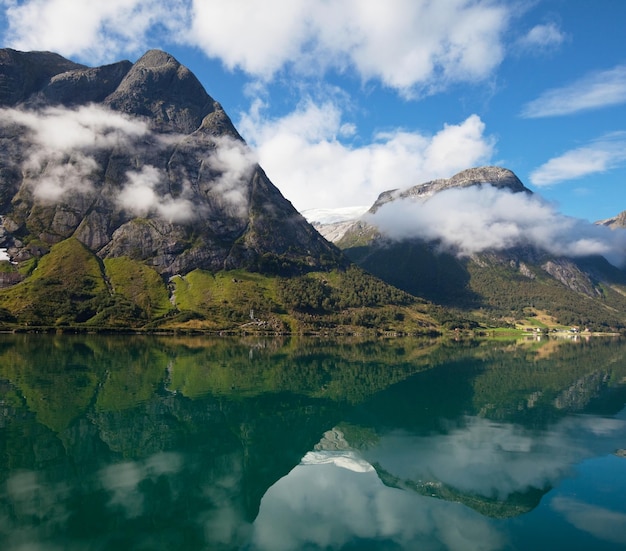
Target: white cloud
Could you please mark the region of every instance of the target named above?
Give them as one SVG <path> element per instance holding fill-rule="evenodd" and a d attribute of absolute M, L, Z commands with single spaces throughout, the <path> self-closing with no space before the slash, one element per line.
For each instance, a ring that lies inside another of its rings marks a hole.
<path fill-rule="evenodd" d="M 3 125 L 16 124 L 26 127 L 30 138 L 30 144 L 22 167 L 35 197 L 45 202 L 56 202 L 69 193 L 90 193 L 93 189 L 93 178 L 100 167 L 92 155 L 96 150 L 114 146 L 123 147 L 129 146 L 134 139 L 145 135 L 149 131 L 146 123 L 94 105 L 72 109 L 52 107 L 41 111 L 29 111 L 14 109 L 0 109 L 0 119 Z"/>
<path fill-rule="evenodd" d="M 383 3 L 373 0 L 349 0 L 331 3 L 321 0 L 274 0 L 258 3 L 241 0 L 225 4 L 219 0 L 193 0 L 194 14 L 191 41 L 203 48 L 207 55 L 221 58 L 229 68 L 239 67 L 249 73 L 270 79 L 276 71 L 288 65 L 301 70 L 353 67 L 364 80 L 378 79 L 386 85 L 410 94 L 414 87 L 430 86 L 436 79 L 446 82 L 479 80 L 489 75 L 503 58 L 502 38 L 509 21 L 509 13 L 502 3 L 490 1 L 451 0 L 444 3 L 409 0 L 393 0 Z"/>
<path fill-rule="evenodd" d="M 126 173 L 127 181 L 117 198 L 119 206 L 131 212 L 136 216 L 145 217 L 151 214 L 155 213 L 162 218 L 171 222 L 187 222 L 195 216 L 194 204 L 190 197 L 188 188 L 184 187 L 181 196 L 175 198 L 168 194 L 159 193 L 158 189 L 168 176 L 162 171 L 150 165 L 145 165 L 138 171 L 130 171 Z"/>
<path fill-rule="evenodd" d="M 228 68 L 238 67 L 251 74 L 270 76 L 279 69 L 289 60 L 299 56 L 302 44 L 309 36 L 307 20 L 310 9 L 307 2 L 300 0 L 267 0 L 261 3 L 244 0 L 232 0 L 225 2 L 218 0 L 192 0 L 192 25 L 189 41 L 199 46 L 211 57 L 219 57 Z"/>
<path fill-rule="evenodd" d="M 186 1 L 178 0 L 167 2 L 160 0 L 108 0 L 104 2 L 82 2 L 74 0 L 28 0 L 20 3 L 11 3 L 6 9 L 6 15 L 9 25 L 7 36 L 8 45 L 21 50 L 51 50 L 66 56 L 74 56 L 94 62 L 116 61 L 122 55 L 143 53 L 148 42 L 148 33 L 154 33 L 160 27 L 167 33 L 177 33 L 185 24 L 187 15 Z"/>
<path fill-rule="evenodd" d="M 246 215 L 248 204 L 249 181 L 257 164 L 257 155 L 244 142 L 225 136 L 213 138 L 216 148 L 210 155 L 207 161 L 209 166 L 220 175 L 216 177 L 212 188 L 223 204 L 233 210 L 235 215 L 242 216 Z"/>
<path fill-rule="evenodd" d="M 592 73 L 568 85 L 548 90 L 539 97 L 525 105 L 522 111 L 522 116 L 528 118 L 538 118 L 564 115 L 626 103 L 626 65 L 619 65 L 612 69 Z"/>
<path fill-rule="evenodd" d="M 139 170 L 126 172 L 127 181 L 117 198 L 118 205 L 137 216 L 144 217 L 154 214 L 171 222 L 185 222 L 195 219 L 205 213 L 207 207 L 206 203 L 198 204 L 190 183 L 184 179 L 178 182 L 182 187 L 181 193 L 174 198 L 167 190 L 169 177 L 166 171 L 147 164 Z M 220 209 L 224 215 L 243 216 L 247 213 L 248 201 L 249 180 L 256 165 L 256 155 L 242 142 L 229 137 L 217 137 L 213 139 L 215 147 L 204 160 L 211 173 L 211 194 L 208 201 Z"/>
<path fill-rule="evenodd" d="M 69 153 L 77 149 L 100 148 L 127 145 L 131 139 L 145 135 L 150 131 L 146 122 L 96 105 L 88 105 L 73 109 L 58 107 L 49 107 L 41 111 L 10 109 L 0 109 L 1 118 L 7 122 L 11 122 L 27 127 L 31 133 L 35 145 L 48 151 L 54 151 L 62 153 Z"/>
<path fill-rule="evenodd" d="M 492 137 L 484 137 L 485 125 L 478 115 L 472 115 L 459 125 L 445 124 L 443 129 L 433 136 L 424 153 L 424 169 L 427 174 L 432 174 L 429 178 L 439 177 L 443 175 L 449 175 L 487 161 L 493 153 L 496 140 Z"/>
<path fill-rule="evenodd" d="M 620 132 L 606 137 L 589 145 L 571 150 L 557 157 L 551 159 L 539 167 L 530 174 L 530 182 L 537 186 L 546 186 L 590 175 L 607 171 L 620 165 L 626 161 L 626 133 Z"/>
<path fill-rule="evenodd" d="M 626 545 L 626 516 L 623 512 L 597 506 L 573 498 L 562 496 L 557 496 L 551 501 L 551 506 L 554 510 L 563 515 L 565 519 L 579 530 L 588 533 L 601 540 L 607 541 L 621 545 Z"/>
<path fill-rule="evenodd" d="M 128 518 L 137 518 L 144 514 L 145 502 L 145 496 L 140 487 L 141 483 L 147 480 L 155 480 L 162 476 L 170 479 L 182 469 L 182 460 L 179 454 L 172 452 L 159 452 L 142 461 L 129 461 L 111 464 L 103 468 L 98 474 L 102 487 L 110 495 L 108 506 L 115 510 L 122 509 Z"/>
<path fill-rule="evenodd" d="M 519 44 L 524 50 L 531 51 L 543 51 L 560 46 L 565 40 L 566 36 L 559 28 L 556 24 L 552 23 L 540 24 L 535 26 L 525 35 L 519 40 Z"/>
<path fill-rule="evenodd" d="M 36 198 L 45 202 L 57 202 L 70 193 L 86 194 L 95 191 L 94 182 L 103 176 L 95 155 L 100 151 L 109 149 L 128 150 L 145 148 L 148 142 L 152 148 L 171 146 L 180 136 L 161 136 L 150 131 L 145 120 L 134 118 L 94 105 L 88 105 L 73 109 L 50 107 L 40 111 L 13 109 L 0 109 L 0 127 L 15 124 L 26 128 L 29 144 L 22 168 Z M 194 203 L 191 185 L 182 175 L 178 182 L 183 191 L 174 198 L 168 191 L 169 176 L 165 171 L 149 165 L 127 173 L 127 181 L 117 199 L 120 206 L 140 217 L 154 214 L 173 222 L 185 222 L 199 216 L 202 209 Z M 249 180 L 257 162 L 256 154 L 241 141 L 226 137 L 218 137 L 213 140 L 214 148 L 207 151 L 206 164 L 211 170 L 213 197 L 228 214 L 239 216 L 245 213 L 248 203 L 247 193 Z"/>
<path fill-rule="evenodd" d="M 387 548 L 406 549 L 432 549 L 443 548 L 455 551 L 474 549 L 489 551 L 503 548 L 506 537 L 483 516 L 468 507 L 438 499 L 434 499 L 385 485 L 371 467 L 365 472 L 357 472 L 331 464 L 303 464 L 297 466 L 267 490 L 261 502 L 259 512 L 252 527 L 251 538 L 252 548 L 280 551 L 296 549 L 339 549 L 349 547 L 360 540 L 365 548 L 371 542 L 384 543 Z"/>
<path fill-rule="evenodd" d="M 25 168 L 31 175 L 32 180 L 30 181 L 35 197 L 47 203 L 53 203 L 58 201 L 67 194 L 74 193 L 85 194 L 93 191 L 92 176 L 99 168 L 98 164 L 92 157 L 76 152 L 66 159 L 55 159 L 49 156 L 44 159 L 32 157 L 25 164 Z"/>
<path fill-rule="evenodd" d="M 201 48 L 209 57 L 218 58 L 229 68 L 239 68 L 251 75 L 268 79 L 286 67 L 299 74 L 352 69 L 364 80 L 374 79 L 407 95 L 434 91 L 451 82 L 477 81 L 488 77 L 504 58 L 503 40 L 513 10 L 500 0 L 449 0 L 442 2 L 419 0 L 344 0 L 340 2 L 321 0 L 268 0 L 261 2 L 246 0 L 175 0 L 109 0 L 105 2 L 79 2 L 75 0 L 26 0 L 8 4 L 4 11 L 8 22 L 7 45 L 22 50 L 50 50 L 93 63 L 117 60 L 122 56 L 137 55 L 155 42 L 184 43 Z"/>
<path fill-rule="evenodd" d="M 611 450 L 619 443 L 624 429 L 624 421 L 614 421 L 612 428 L 600 435 L 589 430 L 588 422 L 594 424 L 600 420 L 595 417 L 571 417 L 538 432 L 484 418 L 468 416 L 446 424 L 441 434 L 418 434 L 401 430 L 379 431 L 376 441 L 357 453 L 351 450 L 339 459 L 350 458 L 349 471 L 331 460 L 339 457 L 336 452 L 327 453 L 324 461 L 309 461 L 311 454 L 307 454 L 301 463 L 266 491 L 252 529 L 252 546 L 265 549 L 343 548 L 356 539 L 388 542 L 388 547 L 402 549 L 504 549 L 508 543 L 499 523 L 494 523 L 468 506 L 384 485 L 377 473 L 367 465 L 376 465 L 378 472 L 385 471 L 410 487 L 412 482 L 423 487 L 430 482 L 455 489 L 469 497 L 481 496 L 504 503 L 516 494 L 558 486 L 563 479 L 571 475 L 571 467 L 588 457 L 592 457 L 598 449 Z M 552 507 L 581 529 L 605 539 L 609 524 L 623 522 L 623 514 L 597 507 L 586 507 L 581 503 L 556 496 Z M 611 541 L 623 542 L 624 529 L 611 532 Z M 593 514 L 585 520 L 584 513 Z"/>
<path fill-rule="evenodd" d="M 467 256 L 489 250 L 503 250 L 517 246 L 532 245 L 553 254 L 574 257 L 592 255 L 602 255 L 616 265 L 623 265 L 626 258 L 626 230 L 613 230 L 558 213 L 553 206 L 536 196 L 502 190 L 487 185 L 444 190 L 425 200 L 399 200 L 385 204 L 373 215 L 369 215 L 368 220 L 392 239 L 418 238 L 438 241 L 442 249 L 450 251 L 461 256 Z"/>
<path fill-rule="evenodd" d="M 478 116 L 472 115 L 458 125 L 448 124 L 433 136 L 398 129 L 376 135 L 371 142 L 358 146 L 348 145 L 340 139 L 346 127 L 342 120 L 343 113 L 337 103 L 329 101 L 319 104 L 307 99 L 293 112 L 282 118 L 269 120 L 262 117 L 257 105 L 243 117 L 238 126 L 243 134 L 254 146 L 258 153 L 260 163 L 283 194 L 300 210 L 315 208 L 344 207 L 373 203 L 381 192 L 394 188 L 408 187 L 436 177 L 446 177 L 468 167 L 483 164 L 491 158 L 495 144 L 494 139 L 484 135 L 485 125 Z"/>

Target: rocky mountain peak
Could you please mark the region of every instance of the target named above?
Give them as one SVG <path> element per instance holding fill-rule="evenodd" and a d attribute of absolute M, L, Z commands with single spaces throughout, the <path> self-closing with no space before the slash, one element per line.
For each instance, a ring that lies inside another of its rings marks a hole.
<path fill-rule="evenodd" d="M 162 132 L 175 132 L 185 134 L 191 133 L 199 127 L 206 116 L 215 110 L 215 101 L 208 94 L 202 85 L 189 69 L 183 66 L 171 55 L 159 50 L 150 50 L 139 59 L 130 69 L 114 92 L 105 99 L 104 104 L 116 110 L 130 114 L 149 118 L 152 126 Z"/>
<path fill-rule="evenodd" d="M 83 67 L 67 71 L 53 76 L 50 80 L 42 89 L 40 93 L 29 101 L 34 107 L 39 103 L 44 105 L 49 104 L 55 104 L 67 106 L 82 105 L 90 103 L 100 103 L 110 94 L 115 91 L 132 66 L 131 61 L 123 61 L 113 64 L 95 68 Z"/>
<path fill-rule="evenodd" d="M 167 72 L 171 69 L 188 71 L 185 67 L 180 64 L 173 56 L 166 52 L 158 49 L 149 50 L 140 57 L 135 64 L 135 68 L 139 69 L 146 68 L 150 68 Z"/>
<path fill-rule="evenodd" d="M 615 216 L 608 219 L 598 221 L 597 224 L 602 225 L 609 227 L 613 229 L 618 228 L 626 228 L 626 211 L 622 211 L 622 212 Z"/>
<path fill-rule="evenodd" d="M 55 244 L 72 236 L 102 258 L 125 256 L 152 266 L 165 277 L 199 268 L 212 271 L 230 268 L 304 270 L 345 261 L 337 249 L 324 240 L 278 191 L 258 165 L 254 154 L 247 146 L 222 108 L 207 92 L 191 71 L 166 52 L 151 49 L 134 64 L 128 61 L 92 68 L 71 62 L 55 54 L 0 50 L 0 105 L 5 105 L 0 123 L 0 248 L 6 248 L 12 261 L 19 262 L 44 255 Z"/>
<path fill-rule="evenodd" d="M 384 204 L 395 199 L 412 198 L 427 198 L 441 191 L 452 188 L 462 188 L 487 184 L 500 189 L 508 189 L 515 193 L 523 192 L 532 193 L 511 170 L 496 166 L 484 166 L 464 170 L 447 179 L 438 179 L 419 184 L 404 190 L 395 190 L 383 192 L 378 198 L 370 210 L 371 214 L 375 212 Z"/>

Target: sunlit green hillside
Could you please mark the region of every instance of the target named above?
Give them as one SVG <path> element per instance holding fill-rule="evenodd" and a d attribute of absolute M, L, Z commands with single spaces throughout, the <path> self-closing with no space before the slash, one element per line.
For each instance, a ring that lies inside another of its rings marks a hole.
<path fill-rule="evenodd" d="M 5 262 L 5 271 L 26 274 L 22 281 L 0 291 L 0 318 L 6 329 L 48 327 L 88 330 L 118 329 L 296 333 L 319 332 L 393 332 L 419 334 L 436 332 L 440 324 L 431 316 L 437 312 L 425 302 L 393 287 L 355 267 L 288 277 L 238 270 L 215 272 L 196 270 L 166 280 L 147 264 L 127 257 L 100 259 L 76 239 L 70 238 L 55 245 L 38 262 L 31 260 L 18 267 Z"/>

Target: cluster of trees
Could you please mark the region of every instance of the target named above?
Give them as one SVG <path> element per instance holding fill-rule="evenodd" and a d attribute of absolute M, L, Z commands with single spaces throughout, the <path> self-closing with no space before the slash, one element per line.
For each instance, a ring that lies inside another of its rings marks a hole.
<path fill-rule="evenodd" d="M 359 268 L 352 266 L 344 272 L 340 272 L 336 277 L 324 279 L 318 275 L 306 275 L 278 280 L 278 298 L 287 308 L 302 312 L 323 314 L 353 308 L 409 305 L 420 301 L 416 298 L 372 276 Z"/>

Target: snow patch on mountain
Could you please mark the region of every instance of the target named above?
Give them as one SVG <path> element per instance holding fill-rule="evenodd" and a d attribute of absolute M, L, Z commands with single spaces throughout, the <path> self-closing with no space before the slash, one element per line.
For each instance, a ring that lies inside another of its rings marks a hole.
<path fill-rule="evenodd" d="M 315 228 L 324 238 L 331 242 L 338 242 L 352 226 L 369 208 L 365 206 L 350 207 L 319 209 L 312 209 L 306 210 L 301 213 Z"/>
<path fill-rule="evenodd" d="M 329 224 L 334 224 L 342 222 L 353 221 L 357 219 L 365 213 L 370 208 L 367 206 L 356 206 L 352 207 L 335 208 L 313 209 L 305 210 L 301 213 L 309 223 L 322 225 Z"/>

